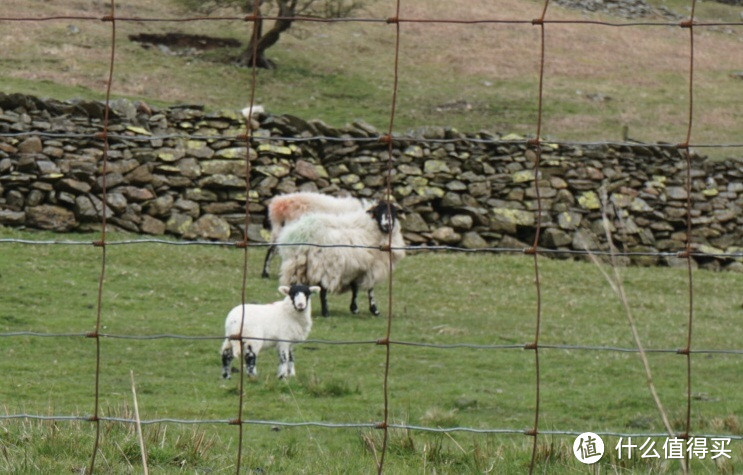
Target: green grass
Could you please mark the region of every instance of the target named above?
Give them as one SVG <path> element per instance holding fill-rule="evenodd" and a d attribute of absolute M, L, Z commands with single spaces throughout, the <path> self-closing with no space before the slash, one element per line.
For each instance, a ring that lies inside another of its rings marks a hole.
<path fill-rule="evenodd" d="M 418 252 L 402 261 L 393 280 L 392 340 L 437 344 L 522 345 L 534 339 L 536 298 L 531 257 Z M 231 248 L 141 244 L 108 247 L 101 332 L 116 335 L 154 335 L 166 333 L 219 337 L 227 311 L 240 301 L 242 252 Z M 389 386 L 390 422 L 431 427 L 526 429 L 534 423 L 534 353 L 520 349 L 435 348 L 392 345 Z M 103 415 L 132 418 L 130 371 L 134 372 L 141 418 L 232 420 L 238 413 L 238 378 L 220 379 L 219 340 L 137 340 L 101 338 L 100 408 Z M 245 385 L 244 419 L 291 422 L 376 423 L 383 419 L 384 347 L 375 344 L 331 345 L 310 342 L 296 347 L 297 378 L 287 382 L 275 380 L 275 356 L 270 349 L 258 359 L 259 377 Z M 636 354 L 604 351 L 544 349 L 540 351 L 541 390 L 540 429 L 650 433 L 664 431 Z M 92 246 L 35 246 L 3 243 L 0 273 L 0 333 L 24 331 L 82 333 L 95 329 L 101 250 Z M 94 405 L 95 340 L 82 337 L 0 336 L 0 405 L 7 414 L 91 415 Z M 634 346 L 622 308 L 594 265 L 584 262 L 540 259 L 543 313 L 540 342 L 547 345 Z M 246 424 L 243 467 L 274 473 L 373 473 L 381 447 L 381 431 L 369 428 L 276 427 Z M 531 457 L 530 439 L 521 435 L 446 434 L 392 428 L 386 462 L 387 473 L 474 473 L 493 469 L 499 473 L 523 473 Z M 13 473 L 68 472 L 88 465 L 95 431 L 91 422 L 4 420 L 0 422 L 0 471 Z M 629 299 L 645 347 L 677 349 L 685 345 L 688 313 L 686 272 L 676 268 L 622 268 Z M 157 424 L 144 427 L 150 468 L 160 473 L 234 473 L 238 427 L 222 424 Z M 701 354 L 692 356 L 692 432 L 743 435 L 740 417 L 743 412 L 739 355 Z M 740 349 L 741 274 L 695 271 L 693 349 Z M 331 319 L 316 318 L 311 339 L 343 341 L 373 341 L 385 335 L 386 319 L 348 313 L 348 295 L 330 297 Z M 650 353 L 649 358 L 657 389 L 675 429 L 682 430 L 686 407 L 686 364 L 683 355 Z M 101 453 L 96 462 L 101 473 L 129 473 L 141 470 L 138 442 L 131 425 L 102 421 Z M 573 437 L 544 435 L 540 437 L 538 471 L 573 473 L 586 470 L 571 455 Z M 247 301 L 277 300 L 276 281 L 258 278 L 263 249 L 250 250 Z M 617 460 L 615 451 L 600 463 L 602 471 L 678 472 L 675 463 Z M 0 237 L 95 240 L 95 235 L 59 235 L 1 229 Z M 733 459 L 719 466 L 723 474 L 741 470 L 743 443 L 732 441 Z M 699 473 L 717 472 L 716 463 L 708 460 L 693 463 Z M 387 288 L 376 289 L 380 307 L 387 312 Z M 605 438 L 612 451 L 617 439 Z"/>

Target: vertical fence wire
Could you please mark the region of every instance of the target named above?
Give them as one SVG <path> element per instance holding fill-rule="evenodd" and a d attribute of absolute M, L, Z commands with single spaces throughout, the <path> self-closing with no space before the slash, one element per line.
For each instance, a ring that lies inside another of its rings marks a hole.
<path fill-rule="evenodd" d="M 96 349 L 94 397 L 94 410 L 91 419 L 95 424 L 95 437 L 88 473 L 92 474 L 95 470 L 95 463 L 101 437 L 99 412 L 100 408 L 100 400 L 101 348 L 100 333 L 102 317 L 103 295 L 107 261 L 106 248 L 107 214 L 107 183 L 106 179 L 108 164 L 109 143 L 108 136 L 108 131 L 110 115 L 110 98 L 114 72 L 116 40 L 115 0 L 110 0 L 110 14 L 100 19 L 105 22 L 110 22 L 111 28 L 110 57 L 106 87 L 103 125 L 103 129 L 100 135 L 103 145 L 101 172 L 101 227 L 100 240 L 92 244 L 101 248 L 100 269 L 97 292 L 96 315 L 96 321 L 94 333 L 88 335 L 96 340 Z"/>
<path fill-rule="evenodd" d="M 389 435 L 389 378 L 391 359 L 391 347 L 390 342 L 393 317 L 393 266 L 392 243 L 393 230 L 388 233 L 388 243 L 386 251 L 388 260 L 388 296 L 387 319 L 385 337 L 379 342 L 385 346 L 385 360 L 383 382 L 383 422 L 377 426 L 383 430 L 383 436 L 381 453 L 377 468 L 378 474 L 383 472 L 388 447 Z M 395 0 L 395 16 L 387 19 L 387 24 L 394 24 L 395 28 L 393 75 L 393 81 L 388 132 L 384 139 L 387 145 L 387 161 L 385 199 L 388 204 L 387 211 L 387 219 L 391 223 L 392 181 L 393 159 L 393 139 L 394 126 L 397 104 L 397 98 L 399 82 L 399 56 L 401 31 L 399 17 L 400 19 L 401 0 Z"/>
<path fill-rule="evenodd" d="M 540 38 L 537 110 L 535 138 L 529 142 L 534 152 L 534 182 L 536 205 L 536 226 L 535 235 L 532 247 L 524 252 L 533 256 L 534 279 L 536 304 L 535 309 L 535 321 L 534 340 L 524 347 L 534 351 L 535 382 L 534 397 L 535 402 L 533 424 L 531 429 L 526 432 L 532 437 L 532 449 L 529 470 L 530 475 L 534 472 L 537 457 L 541 391 L 541 381 L 539 351 L 539 340 L 541 331 L 542 309 L 542 293 L 540 277 L 539 255 L 538 248 L 541 230 L 542 210 L 542 202 L 540 190 L 540 165 L 542 150 L 540 142 L 542 125 L 544 81 L 545 57 L 545 26 L 544 22 L 550 0 L 545 0 L 541 15 L 538 19 L 533 20 L 533 25 L 539 26 Z"/>
<path fill-rule="evenodd" d="M 245 189 L 246 193 L 245 210 L 245 217 L 243 225 L 243 240 L 236 245 L 242 249 L 241 296 L 241 318 L 239 330 L 240 357 L 239 362 L 240 374 L 238 390 L 238 412 L 235 422 L 238 427 L 238 439 L 236 461 L 236 473 L 240 473 L 241 469 L 244 441 L 243 413 L 244 409 L 245 372 L 241 370 L 246 356 L 245 349 L 244 329 L 246 313 L 247 287 L 249 248 L 249 229 L 251 216 L 250 211 L 250 194 L 251 188 L 250 179 L 252 174 L 251 155 L 252 122 L 255 99 L 257 76 L 257 48 L 260 16 L 260 0 L 247 0 L 247 9 L 252 10 L 252 14 L 244 19 L 252 25 L 251 39 L 252 53 L 251 74 L 250 78 L 248 111 L 245 115 L 246 127 L 244 138 L 246 146 L 245 169 Z"/>
<path fill-rule="evenodd" d="M 684 252 L 688 279 L 688 316 L 686 346 L 679 352 L 685 355 L 686 363 L 686 402 L 685 425 L 684 431 L 681 435 L 681 439 L 688 440 L 690 436 L 691 428 L 692 384 L 692 362 L 691 355 L 692 333 L 694 314 L 694 293 L 691 249 L 692 241 L 692 208 L 691 197 L 692 193 L 691 158 L 690 144 L 693 126 L 694 104 L 694 25 L 696 0 L 691 0 L 689 20 L 680 25 L 689 30 L 689 59 L 688 82 L 688 116 L 686 138 L 683 147 L 686 165 L 686 244 Z M 690 459 L 689 453 L 685 452 L 682 462 L 682 468 L 687 474 Z"/>

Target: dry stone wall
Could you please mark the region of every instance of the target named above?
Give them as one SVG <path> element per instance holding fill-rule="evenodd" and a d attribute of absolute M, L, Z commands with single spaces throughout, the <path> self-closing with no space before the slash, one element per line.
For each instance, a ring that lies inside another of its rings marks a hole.
<path fill-rule="evenodd" d="M 169 234 L 186 239 L 241 240 L 246 198 L 251 212 L 250 241 L 262 241 L 266 235 L 266 201 L 277 194 L 305 190 L 372 198 L 383 196 L 387 185 L 388 150 L 375 129 L 362 121 L 340 128 L 287 115 L 260 115 L 252 126 L 250 194 L 245 191 L 246 166 L 245 119 L 236 111 L 208 112 L 196 105 L 159 109 L 119 99 L 112 104 L 106 184 L 108 198 L 102 203 L 103 104 L 92 101 L 63 102 L 13 94 L 0 96 L 0 225 L 67 232 L 98 229 L 104 211 L 112 228 L 153 235 Z M 741 270 L 741 260 L 715 255 L 743 252 L 743 168 L 738 160 L 712 162 L 693 156 L 691 196 L 686 195 L 686 160 L 676 148 L 648 144 L 572 146 L 544 144 L 540 176 L 535 180 L 533 165 L 535 156 L 522 137 L 484 133 L 465 134 L 449 128 L 430 127 L 393 142 L 391 181 L 394 199 L 405 208 L 404 228 L 406 240 L 413 245 L 441 244 L 469 248 L 493 247 L 526 248 L 536 235 L 537 192 L 542 199 L 540 246 L 560 250 L 608 249 L 602 214 L 608 215 L 611 238 L 620 249 L 637 253 L 632 259 L 641 264 L 676 264 L 677 258 L 651 255 L 657 251 L 673 254 L 685 247 L 687 198 L 691 200 L 694 250 L 705 255 L 694 258 L 705 267 Z"/>

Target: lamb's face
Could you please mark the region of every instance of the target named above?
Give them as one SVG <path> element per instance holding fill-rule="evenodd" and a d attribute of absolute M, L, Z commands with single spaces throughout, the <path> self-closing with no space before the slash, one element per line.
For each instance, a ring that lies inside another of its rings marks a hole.
<path fill-rule="evenodd" d="M 390 233 L 393 229 L 396 223 L 397 217 L 397 207 L 393 204 L 381 200 L 376 206 L 368 210 L 369 213 L 376 221 L 380 230 L 381 231 L 386 234 Z"/>
<path fill-rule="evenodd" d="M 283 294 L 289 297 L 295 310 L 302 313 L 309 305 L 311 294 L 320 290 L 320 288 L 315 286 L 311 287 L 309 286 L 296 284 L 289 287 L 283 286 L 278 289 Z"/>

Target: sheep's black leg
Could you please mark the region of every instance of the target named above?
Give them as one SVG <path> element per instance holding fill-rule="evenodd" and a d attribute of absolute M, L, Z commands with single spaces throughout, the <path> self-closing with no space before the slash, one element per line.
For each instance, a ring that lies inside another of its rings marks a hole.
<path fill-rule="evenodd" d="M 379 310 L 378 310 L 374 296 L 374 292 L 373 288 L 368 290 L 369 307 L 370 313 L 371 313 L 376 316 L 379 316 L 380 314 Z"/>
<path fill-rule="evenodd" d="M 247 345 L 245 351 L 245 361 L 247 374 L 250 376 L 256 376 L 256 369 L 257 355 L 253 351 L 252 347 L 249 345 Z"/>
<path fill-rule="evenodd" d="M 357 302 L 358 287 L 357 283 L 353 282 L 351 283 L 352 299 L 351 297 L 350 311 L 354 314 L 358 314 L 359 312 Z"/>
<path fill-rule="evenodd" d="M 267 250 L 264 261 L 263 268 L 261 276 L 264 278 L 269 278 L 269 270 L 270 264 L 274 255 L 276 251 L 276 245 L 270 245 Z"/>
<path fill-rule="evenodd" d="M 231 364 L 233 359 L 233 355 L 232 348 L 230 347 L 223 350 L 222 355 L 222 377 L 225 379 L 229 379 L 231 375 L 230 376 L 231 368 Z"/>
<path fill-rule="evenodd" d="M 327 289 L 323 287 L 321 287 L 320 296 L 322 311 L 322 316 L 324 317 L 328 317 L 329 315 L 327 299 Z"/>

